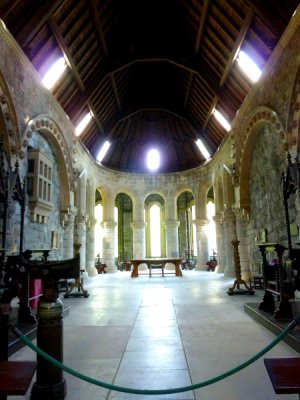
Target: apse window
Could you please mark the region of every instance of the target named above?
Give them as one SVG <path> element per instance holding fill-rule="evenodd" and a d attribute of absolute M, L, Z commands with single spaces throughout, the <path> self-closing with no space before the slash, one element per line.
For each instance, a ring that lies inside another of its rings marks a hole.
<path fill-rule="evenodd" d="M 98 154 L 96 158 L 99 163 L 101 163 L 105 156 L 110 146 L 110 142 L 109 141 L 105 141 L 103 145 L 98 153 Z"/>
<path fill-rule="evenodd" d="M 42 80 L 42 81 L 44 85 L 47 89 L 51 89 L 59 79 L 63 73 L 67 66 L 67 65 L 64 58 L 62 57 L 61 57 L 53 64 L 44 76 Z"/>
<path fill-rule="evenodd" d="M 151 257 L 161 257 L 161 209 L 157 204 L 153 204 L 150 209 L 150 237 Z"/>
<path fill-rule="evenodd" d="M 82 133 L 87 126 L 91 120 L 92 119 L 92 115 L 91 113 L 87 113 L 82 119 L 77 126 L 75 131 L 75 135 L 78 136 Z"/>
<path fill-rule="evenodd" d="M 230 124 L 227 120 L 218 110 L 214 109 L 213 114 L 216 119 L 223 127 L 226 131 L 230 131 L 231 130 L 231 126 Z"/>
<path fill-rule="evenodd" d="M 211 158 L 211 156 L 209 152 L 201 140 L 202 139 L 197 139 L 196 144 L 204 158 L 207 160 Z"/>
<path fill-rule="evenodd" d="M 260 77 L 262 72 L 258 66 L 256 64 L 244 51 L 240 51 L 238 56 L 237 59 L 238 64 L 242 70 L 253 83 L 257 82 Z"/>
<path fill-rule="evenodd" d="M 152 149 L 148 151 L 147 158 L 147 168 L 151 171 L 156 171 L 159 169 L 160 165 L 160 155 L 157 149 Z"/>

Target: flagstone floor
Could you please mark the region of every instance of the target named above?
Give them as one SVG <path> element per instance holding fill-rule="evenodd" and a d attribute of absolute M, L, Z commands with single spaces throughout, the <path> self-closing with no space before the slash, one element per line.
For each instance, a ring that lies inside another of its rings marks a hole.
<path fill-rule="evenodd" d="M 244 312 L 244 303 L 259 302 L 264 291 L 257 289 L 255 295 L 242 295 L 228 296 L 227 291 L 234 281 L 214 272 L 183 271 L 183 277 L 153 275 L 150 279 L 147 275 L 132 279 L 129 272 L 108 273 L 85 279 L 84 286 L 89 293 L 89 297 L 62 299 L 65 306 L 70 306 L 69 312 L 64 318 L 64 364 L 92 378 L 119 386 L 140 389 L 168 389 L 188 386 L 213 378 L 239 365 L 250 358 L 274 340 L 275 335 Z M 276 395 L 263 362 L 262 357 L 248 367 L 214 384 L 198 389 L 173 394 L 151 395 L 130 394 L 95 386 L 65 372 L 64 376 L 67 383 L 67 393 L 66 400 L 174 399 L 181 400 L 271 400 L 276 399 L 289 400 L 298 399 L 298 395 Z M 285 343 L 281 342 L 265 355 L 265 357 L 299 357 L 298 353 Z M 35 353 L 27 347 L 10 356 L 10 360 L 35 360 Z M 8 397 L 8 399 L 30 399 L 30 387 L 26 396 Z"/>

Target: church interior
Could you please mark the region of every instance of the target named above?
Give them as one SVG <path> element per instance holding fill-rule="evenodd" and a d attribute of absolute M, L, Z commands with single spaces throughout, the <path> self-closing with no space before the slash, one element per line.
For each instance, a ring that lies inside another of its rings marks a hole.
<path fill-rule="evenodd" d="M 293 399 L 300 397 L 300 320 L 300 6 L 297 0 L 151 0 L 1 0 L 0 8 L 0 400 L 11 399 L 51 400 L 106 399 L 250 400 Z M 237 368 L 275 340 L 276 335 L 285 335 L 276 345 L 244 369 Z M 59 362 L 75 369 L 81 376 L 74 376 L 38 352 L 40 348 Z M 234 374 L 207 385 L 199 385 L 235 368 Z M 108 383 L 103 386 L 84 380 L 82 376 Z M 119 387 L 137 389 L 132 391 L 119 391 Z M 30 348 L 28 337 L 36 348 Z"/>

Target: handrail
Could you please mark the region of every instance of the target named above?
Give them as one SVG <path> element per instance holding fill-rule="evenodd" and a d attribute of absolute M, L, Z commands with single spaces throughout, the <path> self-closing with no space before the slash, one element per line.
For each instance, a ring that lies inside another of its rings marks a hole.
<path fill-rule="evenodd" d="M 107 383 L 87 376 L 65 365 L 54 358 L 35 345 L 27 338 L 15 326 L 13 330 L 23 343 L 27 345 L 38 354 L 57 367 L 74 376 L 89 383 L 112 390 L 126 393 L 148 395 L 160 395 L 184 392 L 201 388 L 213 384 L 230 376 L 247 367 L 265 354 L 289 334 L 289 332 L 300 322 L 300 317 L 299 317 L 291 322 L 272 342 L 249 359 L 237 366 L 215 377 L 202 382 L 186 386 L 169 389 L 151 390 L 129 388 Z"/>

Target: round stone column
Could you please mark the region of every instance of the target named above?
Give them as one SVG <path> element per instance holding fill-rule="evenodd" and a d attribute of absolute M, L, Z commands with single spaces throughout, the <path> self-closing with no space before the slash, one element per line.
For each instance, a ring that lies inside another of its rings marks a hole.
<path fill-rule="evenodd" d="M 64 253 L 63 251 L 64 256 L 64 259 L 73 258 L 74 256 L 74 246 L 73 248 L 74 240 L 74 228 L 75 218 L 77 214 L 77 208 L 75 207 L 70 207 L 69 215 L 63 214 L 64 237 L 63 241 Z"/>
<path fill-rule="evenodd" d="M 195 224 L 196 230 L 197 252 L 197 262 L 195 268 L 195 270 L 202 271 L 207 270 L 207 266 L 206 264 L 208 260 L 209 255 L 208 254 L 208 244 L 207 235 L 205 231 L 205 228 L 207 224 L 207 219 L 197 219 L 192 222 Z"/>
<path fill-rule="evenodd" d="M 166 234 L 166 256 L 169 257 L 179 258 L 178 235 L 178 231 L 179 221 L 165 221 L 164 223 Z"/>
<path fill-rule="evenodd" d="M 225 234 L 224 232 L 225 242 L 225 249 L 226 263 L 225 267 L 224 276 L 229 277 L 235 277 L 235 266 L 233 254 L 233 247 L 232 243 L 231 243 L 234 237 L 235 219 L 235 215 L 232 209 L 226 209 L 224 212 L 224 228 Z"/>
<path fill-rule="evenodd" d="M 131 226 L 133 230 L 133 257 L 134 259 L 145 258 L 146 254 L 146 243 L 145 238 L 146 236 L 145 231 L 147 224 L 143 221 L 136 221 L 131 223 Z"/>
<path fill-rule="evenodd" d="M 114 253 L 115 247 L 115 228 L 117 224 L 115 221 L 104 221 L 103 220 L 102 225 L 104 231 L 103 240 L 103 262 L 106 263 L 107 267 L 106 271 L 109 272 L 117 272 L 117 267 L 115 264 L 115 257 Z"/>
<path fill-rule="evenodd" d="M 85 216 L 79 215 L 77 215 L 75 219 L 75 240 L 79 242 L 81 244 L 80 251 L 80 269 L 84 271 L 86 271 L 86 220 Z"/>
<path fill-rule="evenodd" d="M 221 213 L 217 213 L 213 218 L 215 223 L 216 229 L 216 236 L 217 250 L 216 248 L 217 254 L 217 258 L 218 262 L 216 270 L 216 272 L 221 273 L 223 273 L 225 269 L 226 260 L 225 253 L 225 242 L 223 232 L 222 234 L 223 228 L 223 214 Z"/>
<path fill-rule="evenodd" d="M 241 275 L 243 280 L 249 282 L 251 278 L 251 270 L 250 266 L 251 264 L 251 260 L 249 252 L 249 248 L 247 232 L 248 218 L 248 214 L 242 209 L 239 208 L 234 210 L 236 217 L 236 223 L 237 237 L 239 241 L 239 250 L 241 270 Z"/>
<path fill-rule="evenodd" d="M 93 276 L 97 275 L 97 271 L 95 267 L 95 226 L 97 222 L 98 221 L 94 218 L 89 218 L 89 220 L 87 224 L 87 229 L 86 236 L 87 240 L 86 245 L 86 266 L 87 272 L 89 276 Z"/>

